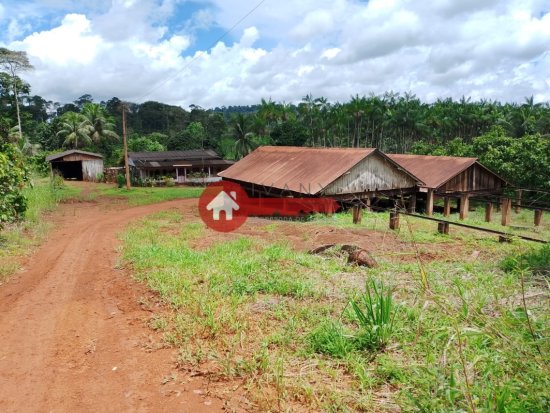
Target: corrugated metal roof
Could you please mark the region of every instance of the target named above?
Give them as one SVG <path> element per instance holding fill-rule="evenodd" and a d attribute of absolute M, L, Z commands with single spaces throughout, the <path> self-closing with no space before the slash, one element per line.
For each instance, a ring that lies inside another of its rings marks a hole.
<path fill-rule="evenodd" d="M 46 161 L 50 162 L 57 159 L 62 158 L 69 155 L 75 154 L 79 154 L 91 156 L 99 158 L 103 158 L 104 157 L 100 154 L 94 153 L 78 150 L 74 149 L 73 150 L 69 150 L 62 152 L 49 155 L 46 157 Z"/>
<path fill-rule="evenodd" d="M 317 193 L 344 174 L 363 159 L 378 151 L 373 148 L 358 149 L 354 148 L 318 148 L 267 146 L 262 146 L 218 175 L 224 178 L 231 179 L 253 184 L 301 193 L 310 193 L 304 192 L 304 188 L 315 188 Z"/>
<path fill-rule="evenodd" d="M 477 162 L 477 158 L 442 156 L 419 155 L 397 154 L 387 154 L 387 156 L 424 182 L 424 187 L 435 189 L 439 187 Z"/>
<path fill-rule="evenodd" d="M 166 161 L 189 160 L 212 159 L 222 159 L 214 150 L 198 150 L 174 151 L 144 152 L 128 152 L 128 157 L 135 161 L 139 160 L 142 161 Z"/>
<path fill-rule="evenodd" d="M 178 166 L 184 165 L 188 167 L 197 167 L 220 166 L 228 166 L 233 164 L 234 162 L 221 159 L 197 159 L 193 160 L 185 159 L 174 159 L 176 160 L 166 161 L 162 160 L 156 161 L 131 160 L 131 162 L 129 162 L 132 166 L 148 168 L 172 168 Z"/>

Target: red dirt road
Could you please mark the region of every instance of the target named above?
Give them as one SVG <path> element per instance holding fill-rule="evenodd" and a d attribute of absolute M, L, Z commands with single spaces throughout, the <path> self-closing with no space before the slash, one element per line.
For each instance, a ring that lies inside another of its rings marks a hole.
<path fill-rule="evenodd" d="M 201 378 L 191 378 L 175 369 L 173 349 L 156 349 L 151 343 L 159 343 L 160 337 L 145 325 L 151 314 L 139 304 L 140 297 L 150 295 L 144 287 L 133 281 L 126 271 L 117 269 L 117 235 L 129 222 L 153 212 L 172 208 L 183 209 L 189 214 L 197 200 L 186 200 L 133 208 L 119 206 L 115 211 L 106 209 L 105 204 L 83 203 L 75 206 L 65 205 L 47 242 L 33 254 L 23 270 L 0 288 L 0 412 L 209 412 L 222 410 L 222 401 L 209 396 L 207 383 Z"/>

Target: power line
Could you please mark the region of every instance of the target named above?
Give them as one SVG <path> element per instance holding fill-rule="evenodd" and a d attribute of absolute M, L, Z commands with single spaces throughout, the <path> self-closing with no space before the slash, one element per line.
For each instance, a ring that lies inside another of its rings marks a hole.
<path fill-rule="evenodd" d="M 222 40 L 229 34 L 241 23 L 249 16 L 257 10 L 266 0 L 260 0 L 257 4 L 235 23 L 213 42 L 206 49 L 212 49 L 216 44 Z M 193 63 L 202 55 L 199 54 L 194 57 L 186 64 L 179 70 L 175 72 L 172 76 L 168 77 L 158 84 L 151 88 L 148 92 L 141 96 L 136 99 L 138 101 L 142 100 L 150 95 L 156 89 L 170 81 L 175 79 L 178 75 L 186 69 Z"/>

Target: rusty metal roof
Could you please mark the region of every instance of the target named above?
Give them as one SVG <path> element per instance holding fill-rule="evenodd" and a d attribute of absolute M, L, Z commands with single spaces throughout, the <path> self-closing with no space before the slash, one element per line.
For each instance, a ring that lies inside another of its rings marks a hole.
<path fill-rule="evenodd" d="M 215 151 L 207 149 L 207 150 L 198 149 L 196 150 L 174 151 L 141 152 L 129 152 L 128 155 L 132 160 L 149 161 L 167 161 L 194 160 L 217 159 L 222 159 Z"/>
<path fill-rule="evenodd" d="M 373 148 L 316 148 L 273 146 L 264 146 L 257 149 L 218 175 L 225 178 L 263 186 L 303 193 L 305 188 L 314 188 L 318 189 L 317 193 L 351 169 L 356 164 L 373 153 L 378 151 Z"/>
<path fill-rule="evenodd" d="M 442 156 L 419 155 L 397 154 L 385 154 L 391 159 L 424 182 L 424 187 L 435 189 L 439 187 L 477 162 L 477 158 Z"/>
<path fill-rule="evenodd" d="M 74 149 L 72 150 L 68 150 L 63 152 L 51 154 L 46 157 L 46 161 L 50 162 L 64 157 L 69 155 L 76 154 L 86 155 L 99 158 L 103 158 L 104 157 L 100 154 L 89 152 Z"/>

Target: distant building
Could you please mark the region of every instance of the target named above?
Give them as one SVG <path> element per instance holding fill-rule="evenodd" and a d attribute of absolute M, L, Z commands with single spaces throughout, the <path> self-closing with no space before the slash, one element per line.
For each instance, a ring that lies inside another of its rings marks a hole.
<path fill-rule="evenodd" d="M 257 149 L 224 171 L 219 173 L 222 179 L 238 183 L 252 196 L 285 197 L 291 196 L 308 197 L 328 196 L 340 201 L 367 200 L 379 195 L 396 196 L 405 193 L 415 193 L 422 182 L 410 172 L 402 168 L 394 161 L 375 148 L 324 148 L 264 146 Z"/>
<path fill-rule="evenodd" d="M 188 150 L 186 151 L 139 152 L 129 152 L 128 156 L 129 160 L 129 165 L 133 168 L 138 177 L 143 179 L 148 178 L 158 178 L 166 176 L 172 177 L 179 183 L 205 183 L 214 182 L 220 180 L 217 174 L 232 165 L 235 162 L 222 159 L 214 150 Z"/>
<path fill-rule="evenodd" d="M 79 150 L 70 150 L 53 154 L 46 157 L 46 159 L 50 164 L 52 172 L 59 174 L 65 179 L 72 179 L 82 181 L 98 181 L 103 172 L 103 159 L 102 155 L 95 153 L 87 152 Z"/>

